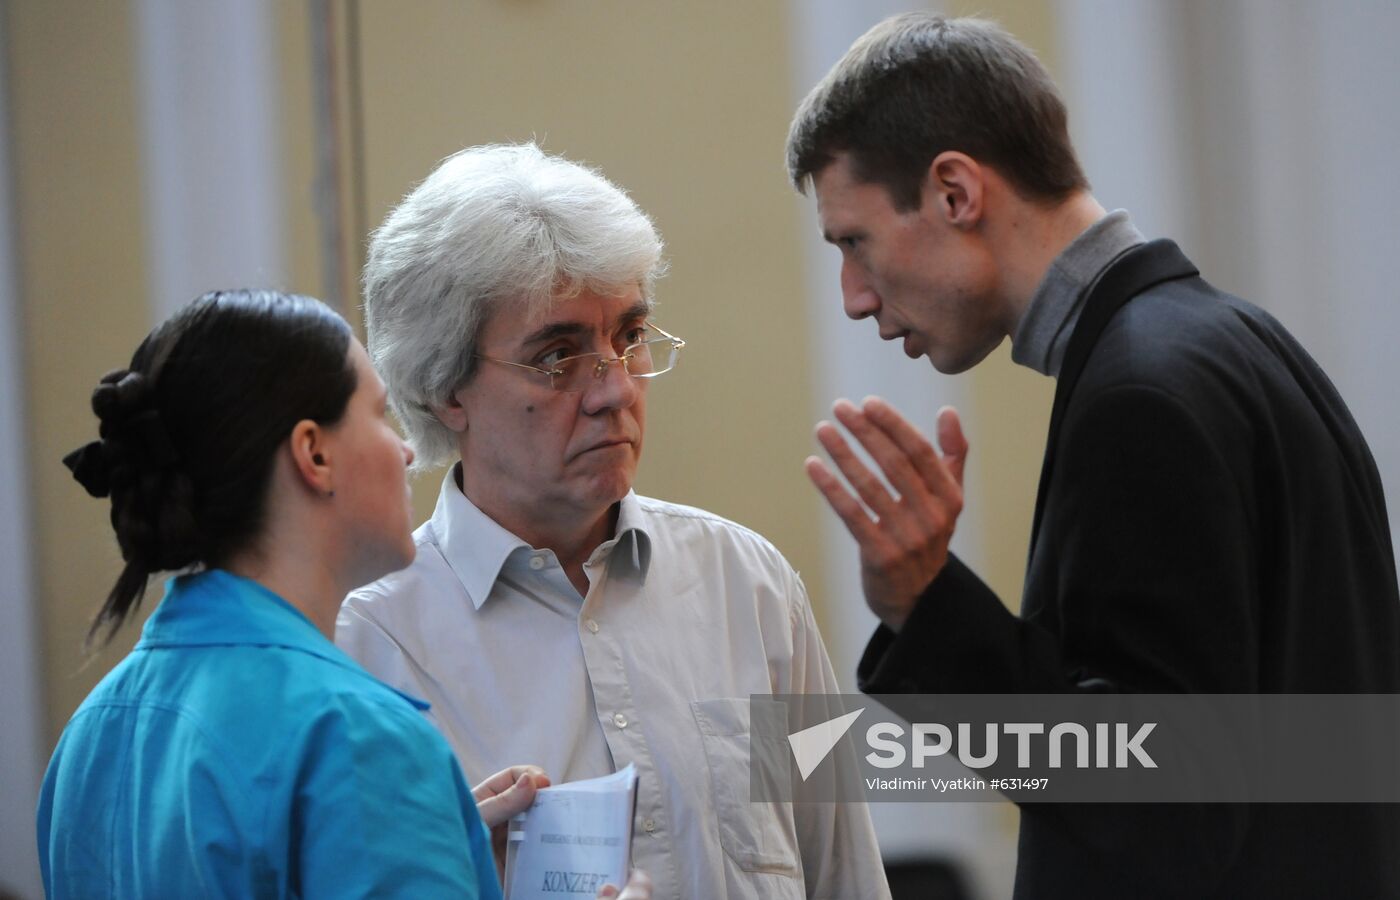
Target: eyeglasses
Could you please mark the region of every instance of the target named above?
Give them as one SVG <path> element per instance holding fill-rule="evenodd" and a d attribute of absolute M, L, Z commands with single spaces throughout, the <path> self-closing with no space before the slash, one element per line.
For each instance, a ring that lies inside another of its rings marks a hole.
<path fill-rule="evenodd" d="M 666 332 L 653 324 L 640 327 L 644 338 L 627 346 L 619 357 L 607 357 L 600 353 L 587 353 L 551 359 L 559 350 L 545 356 L 542 367 L 476 354 L 475 358 L 532 371 L 549 377 L 552 389 L 562 392 L 580 392 L 586 390 L 592 382 L 605 376 L 611 363 L 619 363 L 627 374 L 635 378 L 652 378 L 667 372 L 675 367 L 681 349 L 686 345 L 685 341 Z"/>

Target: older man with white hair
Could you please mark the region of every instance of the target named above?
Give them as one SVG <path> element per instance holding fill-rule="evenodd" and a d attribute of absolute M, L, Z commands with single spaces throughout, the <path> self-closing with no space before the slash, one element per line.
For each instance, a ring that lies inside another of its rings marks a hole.
<path fill-rule="evenodd" d="M 662 243 L 651 221 L 621 190 L 590 169 L 523 145 L 477 147 L 449 157 L 397 207 L 372 238 L 365 278 L 368 345 L 421 467 L 451 463 L 434 514 L 416 533 L 417 559 L 409 568 L 350 595 L 339 615 L 337 641 L 378 677 L 432 702 L 432 717 L 473 779 L 523 759 L 538 763 L 558 782 L 594 777 L 634 763 L 640 775 L 633 861 L 653 876 L 657 898 L 856 898 L 889 896 L 868 812 L 865 805 L 749 803 L 749 695 L 839 692 L 801 581 L 780 553 L 760 535 L 705 511 L 639 496 L 630 490 L 642 448 L 648 381 L 671 370 L 684 343 L 652 321 L 653 287 L 662 267 Z"/>

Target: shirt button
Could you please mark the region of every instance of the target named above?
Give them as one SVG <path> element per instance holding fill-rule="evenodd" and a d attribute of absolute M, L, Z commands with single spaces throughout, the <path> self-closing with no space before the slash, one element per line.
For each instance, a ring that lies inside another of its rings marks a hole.
<path fill-rule="evenodd" d="M 614 714 L 613 719 L 614 724 L 619 728 L 625 728 L 628 723 L 627 717 L 623 714 L 619 712 Z"/>
<path fill-rule="evenodd" d="M 541 570 L 545 565 L 545 560 L 540 556 L 531 556 L 529 563 L 529 567 L 533 570 Z"/>
<path fill-rule="evenodd" d="M 594 619 L 590 618 L 586 620 L 586 627 L 591 633 L 596 634 L 599 632 L 600 628 L 599 624 Z"/>
<path fill-rule="evenodd" d="M 656 827 L 654 820 L 650 818 L 644 820 L 643 824 L 645 832 L 651 833 L 655 831 Z"/>

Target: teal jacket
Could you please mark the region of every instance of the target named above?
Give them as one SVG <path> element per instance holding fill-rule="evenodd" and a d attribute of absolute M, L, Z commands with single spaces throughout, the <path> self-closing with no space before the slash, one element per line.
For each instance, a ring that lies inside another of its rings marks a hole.
<path fill-rule="evenodd" d="M 65 729 L 43 781 L 38 812 L 38 839 L 43 881 L 50 900 L 73 898 L 237 897 L 241 898 L 326 897 L 500 898 L 487 834 L 450 747 L 420 713 L 428 705 L 375 680 L 287 602 L 254 582 L 218 570 L 174 578 L 133 651 L 92 691 Z"/>

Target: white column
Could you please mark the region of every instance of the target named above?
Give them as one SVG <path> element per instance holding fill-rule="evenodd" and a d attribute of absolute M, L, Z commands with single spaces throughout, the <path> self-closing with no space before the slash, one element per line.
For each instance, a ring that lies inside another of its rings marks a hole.
<path fill-rule="evenodd" d="M 22 351 L 22 324 L 17 266 L 9 130 L 9 87 L 4 17 L 0 17 L 0 571 L 4 577 L 4 595 L 0 602 L 0 732 L 0 832 L 0 888 L 35 900 L 42 896 L 34 828 L 34 814 L 43 767 L 41 695 L 38 674 L 37 592 L 33 574 L 25 396 L 26 382 Z"/>
<path fill-rule="evenodd" d="M 1128 208 L 1137 226 L 1148 238 L 1181 235 L 1191 228 L 1191 206 L 1200 198 L 1190 187 L 1189 131 L 1183 127 L 1186 113 L 1179 69 L 1186 60 L 1176 0 L 1062 0 L 1058 3 L 1062 68 L 1061 84 L 1070 110 L 1071 131 L 1082 166 L 1093 184 L 1094 194 L 1107 209 Z"/>
<path fill-rule="evenodd" d="M 1400 215 L 1400 177 L 1395 148 L 1400 145 L 1400 58 L 1392 40 L 1400 28 L 1400 5 L 1388 0 L 1352 0 L 1284 4 L 1249 2 L 1247 31 L 1259 31 L 1283 18 L 1291 42 L 1257 46 L 1250 58 L 1254 90 L 1284 125 L 1274 134 L 1291 152 L 1290 164 L 1272 179 L 1258 181 L 1258 190 L 1272 199 L 1261 203 L 1259 213 L 1271 216 L 1268 228 L 1280 239 L 1262 243 L 1261 280 L 1267 285 L 1269 306 L 1290 327 L 1332 378 L 1369 442 L 1386 489 L 1394 542 L 1400 522 L 1400 417 L 1396 413 L 1395 385 L 1400 384 L 1400 301 Z"/>
<path fill-rule="evenodd" d="M 155 320 L 161 320 L 206 290 L 235 287 L 285 287 L 286 268 L 280 160 L 283 144 L 277 129 L 277 58 L 270 0 L 137 0 L 136 13 L 139 83 L 149 244 L 148 257 Z"/>
<path fill-rule="evenodd" d="M 950 403 L 966 411 L 969 394 L 965 381 L 937 373 L 926 360 L 910 361 L 896 345 L 879 341 L 873 321 L 852 321 L 843 314 L 839 280 L 839 253 L 820 238 L 813 199 L 798 199 L 809 302 L 807 327 L 815 357 L 812 368 L 815 375 L 813 420 L 831 417 L 830 406 L 840 396 L 857 401 L 873 393 L 890 401 L 927 434 L 932 436 L 937 408 Z M 988 804 L 876 803 L 870 806 L 885 859 L 937 857 L 957 863 L 984 896 L 1009 896 L 1015 846 L 1002 809 Z M 911 0 L 875 0 L 859 4 L 838 0 L 792 0 L 790 7 L 794 73 L 793 108 L 861 34 L 887 16 L 928 6 Z M 824 609 L 825 639 L 844 690 L 855 693 L 855 665 L 877 621 L 864 604 L 854 542 L 834 514 L 823 513 L 828 598 Z M 974 567 L 979 563 L 977 510 L 964 511 L 953 548 Z"/>

